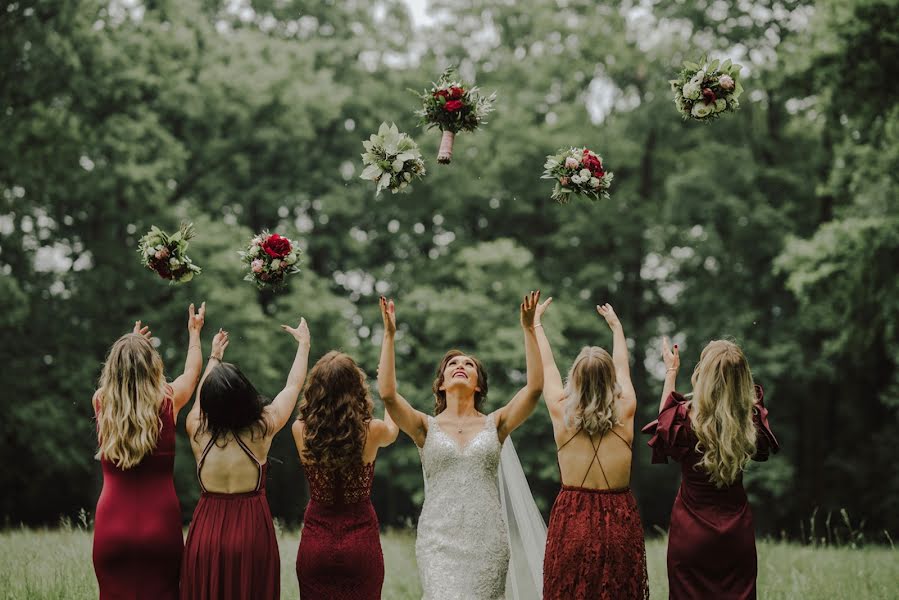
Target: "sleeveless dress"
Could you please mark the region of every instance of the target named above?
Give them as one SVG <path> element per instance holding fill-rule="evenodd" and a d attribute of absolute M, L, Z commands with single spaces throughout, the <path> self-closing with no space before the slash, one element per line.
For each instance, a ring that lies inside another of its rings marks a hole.
<path fill-rule="evenodd" d="M 442 429 L 434 417 L 428 416 L 428 432 L 423 446 L 419 449 L 425 481 L 425 500 L 417 528 L 416 555 L 424 600 L 491 600 L 504 598 L 510 553 L 508 536 L 498 489 L 498 469 L 502 447 L 499 441 L 494 416 L 486 416 L 484 428 L 462 447 Z"/>
<path fill-rule="evenodd" d="M 275 599 L 280 596 L 280 556 L 272 518 L 266 495 L 265 486 L 268 463 L 262 464 L 238 436 L 233 437 L 248 457 L 258 466 L 257 487 L 252 491 L 237 493 L 208 492 L 202 484 L 201 471 L 206 457 L 215 442 L 213 437 L 206 446 L 197 465 L 197 476 L 201 489 L 201 496 L 194 513 L 187 539 L 182 566 L 181 600 L 210 600 Z"/>
<path fill-rule="evenodd" d="M 301 599 L 306 600 L 376 600 L 380 598 L 384 577 L 384 565 L 379 533 L 379 523 L 369 496 L 374 476 L 374 462 L 340 469 L 329 469 L 310 464 L 304 464 L 311 497 L 306 509 L 296 563 L 296 569 Z"/>
<path fill-rule="evenodd" d="M 682 481 L 672 509 L 667 560 L 670 599 L 714 598 L 723 600 L 756 599 L 757 558 L 752 514 L 741 478 L 725 488 L 716 488 L 704 471 L 696 467 L 702 456 L 696 450 L 697 438 L 692 430 L 688 402 L 674 391 L 666 400 L 658 419 L 643 428 L 643 432 L 653 434 L 649 442 L 653 454 L 652 463 L 665 463 L 669 457 L 681 463 Z M 753 410 L 753 417 L 758 434 L 755 460 L 766 461 L 770 453 L 779 451 L 779 445 L 768 424 L 761 386 L 756 386 L 757 400 Z"/>
<path fill-rule="evenodd" d="M 589 435 L 594 454 L 580 486 L 563 485 L 551 512 L 544 563 L 543 600 L 648 600 L 649 592 L 643 529 L 636 501 L 629 487 L 614 489 L 583 488 L 594 462 L 598 464 L 607 486 L 609 485 L 598 453 L 604 439 L 604 433 L 596 445 Z M 558 448 L 558 453 L 580 433 L 581 429 Z M 616 431 L 610 430 L 624 445 L 631 446 Z"/>
<path fill-rule="evenodd" d="M 166 394 L 159 415 L 162 424 L 154 451 L 132 468 L 124 470 L 102 457 L 103 485 L 96 509 L 92 557 L 99 588 L 99 600 L 175 600 L 178 596 L 179 572 L 183 547 L 180 506 L 173 483 L 173 472 L 175 449 L 175 428 L 171 387 L 166 385 Z"/>

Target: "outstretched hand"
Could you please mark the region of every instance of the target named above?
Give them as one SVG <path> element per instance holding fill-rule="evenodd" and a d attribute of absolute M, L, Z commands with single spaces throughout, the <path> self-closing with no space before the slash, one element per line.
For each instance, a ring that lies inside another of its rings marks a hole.
<path fill-rule="evenodd" d="M 286 325 L 281 325 L 282 329 L 290 333 L 299 344 L 310 348 L 310 333 L 305 318 L 301 318 L 300 322 L 296 328 L 292 328 Z"/>
<path fill-rule="evenodd" d="M 539 302 L 540 294 L 539 290 L 535 292 L 533 291 L 524 297 L 523 301 L 520 306 L 520 321 L 522 326 L 526 328 L 533 328 L 535 324 L 536 313 Z"/>
<path fill-rule="evenodd" d="M 599 314 L 604 317 L 609 327 L 613 330 L 622 326 L 613 308 L 610 304 L 606 303 L 605 304 L 596 306 L 596 309 Z"/>
<path fill-rule="evenodd" d="M 536 308 L 534 323 L 535 327 L 542 324 L 542 317 L 545 312 L 554 299 L 552 297 L 548 297 L 544 302 L 538 304 Z"/>
<path fill-rule="evenodd" d="M 662 351 L 662 357 L 666 366 L 666 370 L 671 371 L 678 371 L 680 364 L 678 345 L 674 344 L 673 349 L 667 336 L 663 338 Z"/>
<path fill-rule="evenodd" d="M 391 335 L 396 333 L 396 322 L 395 305 L 393 300 L 380 296 L 380 308 L 385 334 Z"/>
<path fill-rule="evenodd" d="M 198 312 L 195 309 L 195 305 L 191 302 L 189 309 L 188 331 L 191 333 L 200 333 L 205 321 L 206 305 L 204 300 L 201 305 Z"/>
<path fill-rule="evenodd" d="M 152 339 L 152 335 L 148 325 L 143 325 L 141 320 L 136 320 L 132 332 L 132 333 L 143 337 L 148 340 Z"/>
<path fill-rule="evenodd" d="M 228 332 L 220 328 L 219 332 L 213 338 L 210 358 L 215 358 L 219 360 L 223 359 L 224 352 L 229 343 Z"/>

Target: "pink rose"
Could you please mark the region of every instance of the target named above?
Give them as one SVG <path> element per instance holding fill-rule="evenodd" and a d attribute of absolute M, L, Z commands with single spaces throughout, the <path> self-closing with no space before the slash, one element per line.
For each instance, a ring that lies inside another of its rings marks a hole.
<path fill-rule="evenodd" d="M 564 177 L 560 178 L 560 184 L 565 187 L 567 187 L 570 183 L 570 178 L 568 177 Z"/>
<path fill-rule="evenodd" d="M 155 254 L 155 258 L 159 260 L 161 260 L 165 259 L 169 257 L 169 251 L 167 248 L 163 248 L 163 249 L 156 252 Z"/>
<path fill-rule="evenodd" d="M 721 75 L 718 79 L 718 83 L 722 90 L 728 91 L 732 91 L 734 89 L 735 85 L 734 79 L 727 75 Z"/>
<path fill-rule="evenodd" d="M 577 169 L 579 166 L 579 161 L 573 157 L 568 157 L 565 161 L 564 166 L 568 169 Z"/>
<path fill-rule="evenodd" d="M 262 272 L 263 268 L 263 262 L 261 259 L 257 259 L 251 262 L 251 268 L 254 273 L 258 273 Z"/>

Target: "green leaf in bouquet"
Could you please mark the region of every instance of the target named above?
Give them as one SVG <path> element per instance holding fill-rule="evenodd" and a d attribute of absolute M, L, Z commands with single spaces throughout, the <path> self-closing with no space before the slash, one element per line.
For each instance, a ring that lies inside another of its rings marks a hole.
<path fill-rule="evenodd" d="M 687 61 L 686 61 L 682 64 L 685 68 L 690 70 L 697 71 L 701 68 L 699 64 L 693 62 Z"/>
<path fill-rule="evenodd" d="M 722 63 L 721 67 L 721 71 L 724 72 L 729 72 L 730 69 L 732 64 L 732 60 L 731 59 L 727 59 Z"/>
<path fill-rule="evenodd" d="M 182 233 L 183 232 L 179 231 L 168 237 L 169 238 L 169 242 L 178 242 L 182 239 Z"/>
<path fill-rule="evenodd" d="M 736 77 L 739 76 L 740 72 L 743 69 L 742 65 L 736 64 L 732 64 L 730 68 L 730 73 L 732 77 Z"/>
<path fill-rule="evenodd" d="M 708 68 L 708 71 L 715 71 L 718 67 L 720 63 L 719 59 L 714 59 L 710 64 Z"/>
<path fill-rule="evenodd" d="M 736 80 L 735 84 L 735 88 L 733 93 L 733 97 L 735 98 L 739 98 L 739 96 L 743 93 L 744 89 L 740 82 Z"/>

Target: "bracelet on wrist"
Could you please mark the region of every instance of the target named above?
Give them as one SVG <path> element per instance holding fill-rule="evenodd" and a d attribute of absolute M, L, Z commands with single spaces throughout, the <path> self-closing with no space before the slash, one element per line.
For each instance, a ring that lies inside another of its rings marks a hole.
<path fill-rule="evenodd" d="M 666 368 L 666 372 L 676 372 L 680 369 L 676 367 Z"/>

